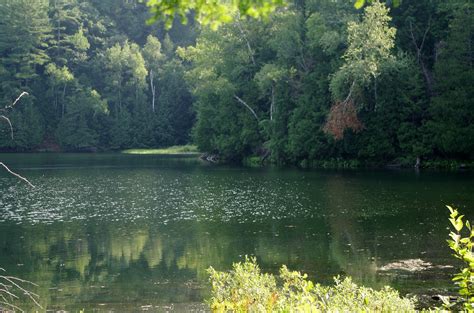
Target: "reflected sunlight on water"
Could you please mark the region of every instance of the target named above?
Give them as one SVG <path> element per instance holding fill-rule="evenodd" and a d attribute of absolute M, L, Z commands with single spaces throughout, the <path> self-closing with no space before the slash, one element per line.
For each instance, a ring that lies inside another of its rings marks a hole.
<path fill-rule="evenodd" d="M 5 155 L 4 159 L 34 183 L 37 188 L 31 189 L 7 175 L 0 176 L 0 264 L 10 272 L 38 283 L 43 303 L 47 308 L 72 310 L 84 308 L 107 311 L 134 312 L 142 307 L 158 309 L 170 305 L 182 308 L 202 308 L 200 304 L 209 292 L 206 269 L 211 265 L 219 269 L 227 269 L 246 254 L 256 255 L 264 271 L 276 272 L 282 264 L 308 273 L 310 278 L 328 284 L 333 276 L 339 274 L 353 276 L 355 281 L 377 288 L 389 283 L 403 292 L 418 292 L 450 286 L 450 269 L 433 268 L 414 273 L 394 273 L 378 270 L 385 265 L 399 260 L 418 259 L 442 266 L 452 264 L 450 253 L 445 245 L 447 213 L 443 205 L 447 203 L 456 204 L 467 216 L 474 203 L 474 182 L 472 173 L 416 173 L 409 171 L 311 171 L 267 169 L 252 169 L 206 166 L 195 160 L 123 155 Z"/>

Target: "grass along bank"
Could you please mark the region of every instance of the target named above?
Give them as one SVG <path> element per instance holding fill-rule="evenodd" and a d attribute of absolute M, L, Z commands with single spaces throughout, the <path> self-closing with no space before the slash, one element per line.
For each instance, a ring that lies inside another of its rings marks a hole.
<path fill-rule="evenodd" d="M 184 145 L 180 146 L 173 146 L 165 148 L 155 149 L 130 149 L 124 150 L 120 153 L 128 154 L 132 154 L 153 155 L 196 155 L 200 154 L 200 153 L 195 145 Z"/>

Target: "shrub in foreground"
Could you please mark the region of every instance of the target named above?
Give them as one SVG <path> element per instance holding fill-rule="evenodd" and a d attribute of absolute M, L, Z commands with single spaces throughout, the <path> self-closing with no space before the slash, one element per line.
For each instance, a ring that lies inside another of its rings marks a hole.
<path fill-rule="evenodd" d="M 453 256 L 459 259 L 463 262 L 463 266 L 458 273 L 454 275 L 453 280 L 458 287 L 459 296 L 455 302 L 450 302 L 448 297 L 442 297 L 445 308 L 449 309 L 464 310 L 470 312 L 474 312 L 474 255 L 473 251 L 474 243 L 474 229 L 468 220 L 464 221 L 464 215 L 460 215 L 457 209 L 447 206 L 450 212 L 450 216 L 449 220 L 454 229 L 449 235 L 451 239 L 447 241 L 449 246 L 453 252 Z"/>
<path fill-rule="evenodd" d="M 356 285 L 349 277 L 342 280 L 335 278 L 335 286 L 322 286 L 307 280 L 307 275 L 296 271 L 290 271 L 286 266 L 282 266 L 278 277 L 261 272 L 255 258 L 246 258 L 244 263 L 234 263 L 231 272 L 219 272 L 212 268 L 208 269 L 212 286 L 212 296 L 210 300 L 211 309 L 215 312 L 315 312 L 325 311 L 336 312 L 402 312 L 415 311 L 415 300 L 411 298 L 402 298 L 396 290 L 386 287 L 379 291 Z"/>

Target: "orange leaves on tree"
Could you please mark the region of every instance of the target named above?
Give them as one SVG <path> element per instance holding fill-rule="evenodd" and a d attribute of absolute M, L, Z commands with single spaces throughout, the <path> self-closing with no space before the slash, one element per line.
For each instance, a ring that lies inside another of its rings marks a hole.
<path fill-rule="evenodd" d="M 328 134 L 332 135 L 335 140 L 339 140 L 343 138 L 345 129 L 350 129 L 357 133 L 363 129 L 363 125 L 358 118 L 356 108 L 352 99 L 349 99 L 345 101 L 338 101 L 333 104 L 328 115 L 327 120 L 323 128 L 323 131 Z"/>

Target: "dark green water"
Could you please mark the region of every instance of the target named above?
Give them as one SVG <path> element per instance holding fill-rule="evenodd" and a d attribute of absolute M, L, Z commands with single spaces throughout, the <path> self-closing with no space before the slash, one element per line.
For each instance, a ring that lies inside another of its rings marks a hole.
<path fill-rule="evenodd" d="M 33 190 L 4 172 L 0 173 L 0 264 L 8 273 L 36 282 L 40 286 L 32 289 L 40 295 L 44 307 L 53 310 L 108 312 L 129 312 L 166 310 L 169 306 L 180 312 L 200 308 L 199 304 L 209 294 L 206 271 L 210 265 L 223 270 L 246 255 L 255 255 L 264 271 L 276 272 L 282 264 L 307 273 L 315 282 L 330 283 L 333 275 L 351 275 L 357 283 L 377 288 L 389 283 L 403 293 L 435 293 L 440 288 L 451 286 L 450 277 L 456 268 L 433 268 L 418 272 L 383 272 L 380 267 L 394 261 L 419 258 L 435 265 L 457 265 L 446 245 L 448 229 L 446 204 L 456 205 L 468 216 L 474 216 L 474 174 L 469 172 L 359 171 L 304 171 L 292 169 L 251 169 L 207 166 L 192 158 L 94 154 L 2 154 L 0 159 L 31 180 L 37 186 Z"/>

